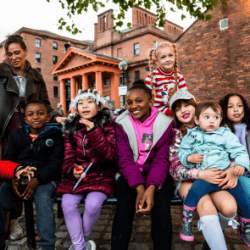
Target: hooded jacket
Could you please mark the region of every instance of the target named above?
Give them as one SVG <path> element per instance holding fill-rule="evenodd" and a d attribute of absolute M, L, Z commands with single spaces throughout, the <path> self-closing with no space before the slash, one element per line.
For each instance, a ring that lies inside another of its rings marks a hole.
<path fill-rule="evenodd" d="M 140 165 L 136 162 L 139 156 L 138 153 L 138 147 L 136 133 L 129 117 L 130 115 L 128 111 L 126 111 L 117 117 L 116 121 L 118 124 L 116 129 L 118 157 L 119 165 L 121 172 L 127 180 L 130 187 L 135 187 L 140 184 L 143 184 L 147 186 L 154 185 L 159 188 L 161 187 L 166 179 L 169 169 L 169 147 L 171 143 L 173 138 L 172 119 L 168 117 L 161 113 L 158 114 L 154 123 L 153 128 L 153 143 L 150 151 L 143 165 Z"/>

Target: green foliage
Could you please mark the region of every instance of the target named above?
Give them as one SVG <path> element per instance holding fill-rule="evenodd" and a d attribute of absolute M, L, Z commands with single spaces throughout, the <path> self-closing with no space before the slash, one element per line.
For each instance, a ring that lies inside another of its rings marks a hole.
<path fill-rule="evenodd" d="M 167 10 L 168 11 L 185 10 L 189 14 L 194 17 L 201 20 L 209 20 L 211 17 L 207 12 L 219 3 L 226 4 L 227 0 L 111 0 L 118 8 L 119 12 L 114 18 L 116 26 L 122 26 L 124 21 L 126 12 L 133 7 L 138 6 L 150 10 L 153 8 L 156 9 L 157 21 L 157 26 L 163 26 Z M 55 1 L 59 1 L 61 8 L 66 10 L 68 19 L 72 20 L 72 17 L 76 15 L 80 15 L 88 11 L 90 7 L 97 12 L 101 8 L 106 6 L 110 0 L 105 0 L 101 1 L 97 0 L 53 0 Z M 81 32 L 72 21 L 70 25 L 64 18 L 60 18 L 58 22 L 59 29 L 65 29 L 74 34 Z M 171 3 L 174 7 L 169 7 L 168 10 L 164 7 L 166 3 Z M 181 17 L 182 19 L 186 17 L 185 14 L 181 13 Z M 49 2 L 52 0 L 46 0 Z"/>

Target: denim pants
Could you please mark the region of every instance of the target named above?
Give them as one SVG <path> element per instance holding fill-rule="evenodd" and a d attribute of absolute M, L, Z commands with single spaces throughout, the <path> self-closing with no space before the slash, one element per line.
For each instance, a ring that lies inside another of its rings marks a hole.
<path fill-rule="evenodd" d="M 50 182 L 50 183 L 39 185 L 35 191 L 33 197 L 35 203 L 37 216 L 36 216 L 38 231 L 41 239 L 38 243 L 42 250 L 55 250 L 55 229 L 53 207 L 55 186 L 56 188 L 55 182 Z M 11 183 L 9 182 L 4 182 L 0 187 L 0 250 L 4 249 L 5 235 L 5 230 L 6 212 L 8 211 L 15 212 L 15 203 L 20 200 L 14 193 L 12 190 Z"/>
<path fill-rule="evenodd" d="M 250 218 L 250 178 L 249 178 L 245 176 L 240 176 L 236 187 L 231 189 L 227 189 L 226 191 L 233 195 L 234 199 L 235 198 L 241 213 L 242 217 L 249 218 Z M 205 181 L 201 180 L 197 180 L 195 181 L 194 181 L 190 190 L 186 198 L 185 197 L 184 205 L 185 205 L 189 207 L 196 207 L 198 203 L 199 200 L 205 195 L 209 193 L 216 192 L 222 190 L 218 185 L 209 183 Z"/>

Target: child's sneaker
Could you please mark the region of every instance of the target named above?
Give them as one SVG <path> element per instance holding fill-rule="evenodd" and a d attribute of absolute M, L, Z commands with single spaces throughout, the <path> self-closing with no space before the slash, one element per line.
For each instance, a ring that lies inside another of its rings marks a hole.
<path fill-rule="evenodd" d="M 194 235 L 192 233 L 192 222 L 193 214 L 195 209 L 184 205 L 183 211 L 183 215 L 182 228 L 180 234 L 180 239 L 184 240 L 185 241 L 194 241 Z"/>
<path fill-rule="evenodd" d="M 86 246 L 85 250 L 96 250 L 96 245 L 94 241 L 92 240 L 88 240 L 86 244 Z"/>
<path fill-rule="evenodd" d="M 18 240 L 24 237 L 25 236 L 24 233 L 23 229 L 20 224 L 19 225 L 18 219 L 14 219 L 16 220 L 11 220 L 10 225 L 11 223 L 10 228 L 10 233 L 9 238 L 14 241 L 17 240 Z"/>
<path fill-rule="evenodd" d="M 250 219 L 244 218 L 241 217 L 240 220 L 240 234 L 241 238 L 245 244 L 246 244 L 249 249 L 250 247 Z"/>

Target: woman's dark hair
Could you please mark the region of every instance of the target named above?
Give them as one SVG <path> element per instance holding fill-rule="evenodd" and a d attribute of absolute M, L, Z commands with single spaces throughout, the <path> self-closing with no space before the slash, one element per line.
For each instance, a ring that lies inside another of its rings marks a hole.
<path fill-rule="evenodd" d="M 237 93 L 229 93 L 221 99 L 219 103 L 222 109 L 223 113 L 223 117 L 222 124 L 225 125 L 227 125 L 234 133 L 234 130 L 233 123 L 228 119 L 227 114 L 229 99 L 234 96 L 236 96 L 240 98 L 243 104 L 244 110 L 244 116 L 242 120 L 242 122 L 246 124 L 247 126 L 247 130 L 249 130 L 250 128 L 250 110 L 246 100 L 243 96 Z"/>
<path fill-rule="evenodd" d="M 151 89 L 148 88 L 145 84 L 143 80 L 138 80 L 134 82 L 133 83 L 132 88 L 131 86 L 128 90 L 129 93 L 129 91 L 138 90 L 143 90 L 149 97 L 151 99 L 153 98 Z"/>
<path fill-rule="evenodd" d="M 174 112 L 175 127 L 179 129 L 182 133 L 182 134 L 186 134 L 187 129 L 178 119 L 176 115 L 176 109 L 180 107 L 182 103 L 186 103 L 186 104 L 194 106 L 196 109 L 197 104 L 194 99 L 184 100 L 185 99 L 181 99 L 177 100 L 173 105 L 172 108 L 173 114 Z"/>
<path fill-rule="evenodd" d="M 9 37 L 8 35 L 6 42 L 5 40 L 4 47 L 6 53 L 8 50 L 9 45 L 13 43 L 16 43 L 20 45 L 23 50 L 27 50 L 27 47 L 22 37 L 23 36 L 17 35 L 10 35 Z"/>

